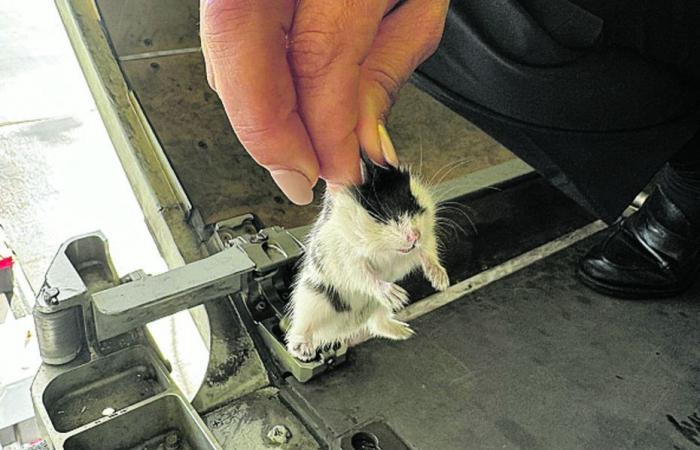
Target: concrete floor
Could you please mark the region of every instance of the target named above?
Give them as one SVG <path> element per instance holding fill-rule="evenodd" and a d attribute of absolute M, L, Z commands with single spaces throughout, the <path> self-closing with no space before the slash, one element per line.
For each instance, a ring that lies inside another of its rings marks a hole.
<path fill-rule="evenodd" d="M 74 235 L 100 229 L 108 236 L 117 270 L 122 273 L 141 268 L 151 273 L 162 272 L 165 267 L 149 234 L 140 211 L 99 116 L 53 3 L 48 0 L 29 0 L 20 2 L 3 2 L 0 12 L 0 219 L 34 289 L 40 286 L 45 271 L 59 244 Z"/>
<path fill-rule="evenodd" d="M 24 0 L 19 2 L 8 1 L 0 3 L 0 221 L 33 289 L 39 289 L 46 270 L 60 244 L 73 236 L 100 229 L 108 236 L 114 263 L 120 275 L 141 268 L 152 275 L 167 270 L 146 226 L 140 209 L 107 134 L 53 3 L 49 0 Z M 175 367 L 175 374 L 186 393 L 197 388 L 197 376 L 202 377 L 206 359 L 198 340 L 186 339 L 196 333 L 187 313 L 174 318 L 167 318 L 153 325 L 151 329 Z M 187 367 L 182 366 L 177 350 L 199 356 L 190 360 Z M 176 319 L 179 333 L 174 333 Z"/>

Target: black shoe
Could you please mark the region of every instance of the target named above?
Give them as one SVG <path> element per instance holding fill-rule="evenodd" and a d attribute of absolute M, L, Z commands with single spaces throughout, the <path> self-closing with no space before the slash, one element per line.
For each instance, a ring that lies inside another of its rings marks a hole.
<path fill-rule="evenodd" d="M 583 283 L 598 292 L 615 297 L 635 299 L 644 298 L 663 298 L 677 295 L 691 286 L 697 277 L 700 267 L 700 229 L 692 226 L 681 210 L 672 203 L 659 187 L 638 211 L 628 218 L 618 221 L 611 229 L 607 237 L 588 252 L 579 265 L 578 274 Z"/>

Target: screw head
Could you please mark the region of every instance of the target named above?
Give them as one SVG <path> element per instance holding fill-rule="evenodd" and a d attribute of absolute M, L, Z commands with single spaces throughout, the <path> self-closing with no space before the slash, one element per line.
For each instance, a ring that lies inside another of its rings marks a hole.
<path fill-rule="evenodd" d="M 44 290 L 43 294 L 44 300 L 48 303 L 52 305 L 57 305 L 59 302 L 58 297 L 60 293 L 60 290 L 56 287 L 49 287 Z"/>
<path fill-rule="evenodd" d="M 171 433 L 166 436 L 165 441 L 165 449 L 168 450 L 175 450 L 179 448 L 179 437 L 177 433 Z"/>

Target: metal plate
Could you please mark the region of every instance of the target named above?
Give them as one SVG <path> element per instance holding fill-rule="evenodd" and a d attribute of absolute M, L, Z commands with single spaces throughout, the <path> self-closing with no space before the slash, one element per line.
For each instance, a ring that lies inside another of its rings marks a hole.
<path fill-rule="evenodd" d="M 596 236 L 412 322 L 417 332 L 413 339 L 400 343 L 377 340 L 364 344 L 351 353 L 345 368 L 303 385 L 290 380 L 286 398 L 330 440 L 355 428 L 357 424 L 381 415 L 410 448 L 452 450 L 501 448 L 556 449 L 591 448 L 692 448 L 692 416 L 699 408 L 700 386 L 698 379 L 699 348 L 689 343 L 700 342 L 700 303 L 695 301 L 700 295 L 700 285 L 677 300 L 638 302 L 613 300 L 583 289 L 572 273 L 578 259 L 601 236 Z"/>
<path fill-rule="evenodd" d="M 180 181 L 193 205 L 199 209 L 205 222 L 212 223 L 253 211 L 266 223 L 293 227 L 310 223 L 317 214 L 322 182 L 316 189 L 317 199 L 313 206 L 295 207 L 282 195 L 265 170 L 256 165 L 236 139 L 218 97 L 207 85 L 202 57 L 198 52 L 136 60 L 122 61 L 121 66 Z M 512 159 L 512 155 L 463 119 L 410 85 L 402 91 L 389 122 L 390 131 L 404 163 L 411 165 L 428 179 L 436 182 L 457 177 Z"/>
<path fill-rule="evenodd" d="M 297 417 L 293 416 L 280 400 L 275 388 L 267 388 L 245 397 L 237 402 L 226 406 L 206 415 L 204 420 L 224 450 L 254 449 L 263 448 L 291 450 L 310 450 L 318 448 L 318 444 L 304 427 Z M 282 426 L 288 433 L 287 441 L 283 444 L 275 444 L 266 437 L 275 426 Z"/>
<path fill-rule="evenodd" d="M 199 40 L 198 18 L 199 1 L 192 0 L 96 0 L 103 21 L 109 31 L 110 37 L 117 55 L 121 56 L 186 48 L 199 48 Z"/>

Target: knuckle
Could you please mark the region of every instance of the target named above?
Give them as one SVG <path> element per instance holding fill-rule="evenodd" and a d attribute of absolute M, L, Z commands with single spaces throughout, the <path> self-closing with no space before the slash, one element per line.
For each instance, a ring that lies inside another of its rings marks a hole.
<path fill-rule="evenodd" d="M 296 112 L 279 109 L 269 109 L 265 111 L 249 111 L 245 121 L 232 121 L 232 125 L 239 140 L 244 147 L 248 151 L 258 164 L 267 167 L 273 166 L 280 163 L 279 142 L 283 141 L 291 119 Z"/>
<path fill-rule="evenodd" d="M 407 77 L 398 75 L 398 71 L 392 70 L 385 67 L 378 67 L 369 67 L 365 68 L 368 77 L 378 88 L 382 92 L 386 95 L 386 105 L 383 106 L 387 108 L 396 103 L 400 89 L 406 81 Z"/>
<path fill-rule="evenodd" d="M 289 51 L 292 67 L 297 78 L 306 78 L 313 79 L 323 76 L 336 61 L 341 53 L 341 43 L 337 32 L 322 30 L 307 30 L 295 34 L 290 41 Z"/>
<path fill-rule="evenodd" d="M 255 9 L 255 2 L 252 0 L 217 0 L 209 3 L 202 11 L 202 20 L 201 29 L 202 39 L 206 44 L 209 51 L 217 53 L 222 50 L 228 47 L 236 36 L 238 30 L 243 29 L 248 26 L 254 15 Z"/>
<path fill-rule="evenodd" d="M 274 126 L 257 125 L 255 126 L 233 126 L 241 143 L 251 155 L 257 163 L 263 166 L 269 166 L 278 162 L 276 158 L 276 153 L 271 151 L 265 143 L 269 141 L 271 136 L 274 136 L 275 130 Z"/>
<path fill-rule="evenodd" d="M 252 0 L 216 0 L 208 3 L 202 10 L 202 20 L 206 25 L 205 29 L 210 27 L 217 28 L 223 27 L 228 28 L 234 28 L 248 22 L 255 11 L 255 2 Z"/>

